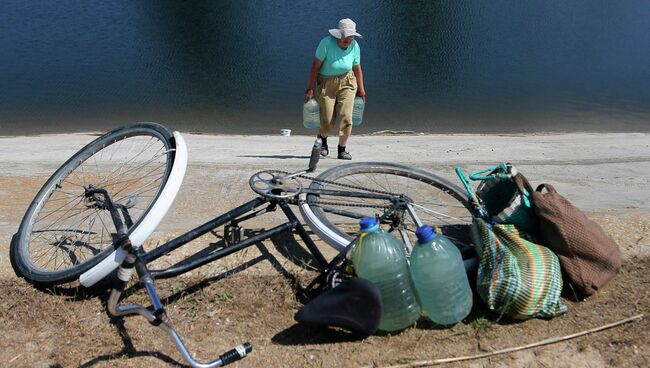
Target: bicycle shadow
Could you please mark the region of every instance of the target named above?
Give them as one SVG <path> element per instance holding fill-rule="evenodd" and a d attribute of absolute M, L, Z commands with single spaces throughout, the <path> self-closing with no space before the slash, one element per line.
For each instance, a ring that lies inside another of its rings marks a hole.
<path fill-rule="evenodd" d="M 75 302 L 82 301 L 98 297 L 101 298 L 108 293 L 112 286 L 114 277 L 117 271 L 111 274 L 91 287 L 85 287 L 80 285 L 78 281 L 73 281 L 69 283 L 55 286 L 50 286 L 34 285 L 34 288 L 42 292 L 54 295 L 62 296 L 66 298 L 66 300 Z"/>
<path fill-rule="evenodd" d="M 255 243 L 250 247 L 256 247 L 260 254 L 253 258 L 248 260 L 237 266 L 224 271 L 216 275 L 203 279 L 199 282 L 188 287 L 177 289 L 171 295 L 161 298 L 161 302 L 167 307 L 191 295 L 199 292 L 216 282 L 224 280 L 262 262 L 268 262 L 275 271 L 289 282 L 297 300 L 303 305 L 314 296 L 300 284 L 300 280 L 283 265 L 284 261 L 277 258 L 278 253 L 283 257 L 302 268 L 313 270 L 317 269 L 315 259 L 294 237 L 293 232 L 284 232 L 267 239 L 270 242 L 262 241 Z M 137 351 L 125 326 L 125 318 L 111 317 L 106 307 L 113 278 L 108 277 L 91 288 L 85 288 L 80 286 L 45 288 L 51 292 L 67 296 L 72 301 L 80 301 L 95 297 L 99 297 L 105 312 L 118 333 L 123 345 L 121 350 L 98 356 L 84 363 L 79 367 L 92 367 L 107 361 L 122 358 L 153 357 L 163 362 L 171 365 L 185 367 L 189 366 L 176 360 L 170 356 L 157 351 Z M 191 262 L 228 246 L 223 238 L 214 231 L 213 235 L 218 239 L 210 243 L 204 248 L 188 258 L 180 262 Z M 279 343 L 289 343 L 300 340 L 299 335 L 304 332 L 303 326 L 296 326 L 284 331 L 272 338 Z M 329 334 L 314 334 L 313 344 L 320 340 L 324 342 L 349 341 L 350 337 L 344 333 L 332 330 Z M 128 287 L 123 293 L 121 299 L 125 300 L 130 296 L 145 290 L 139 282 Z M 246 238 L 260 234 L 264 230 L 255 230 L 245 229 L 243 234 Z M 274 248 L 276 252 L 272 252 L 270 247 Z"/>
<path fill-rule="evenodd" d="M 283 267 L 281 262 L 274 257 L 262 243 L 255 244 L 261 255 L 249 260 L 238 266 L 211 277 L 206 278 L 191 286 L 178 291 L 171 295 L 161 299 L 164 305 L 168 305 L 195 293 L 199 292 L 214 283 L 220 281 L 245 270 L 261 262 L 268 261 L 277 272 L 288 280 L 292 288 L 300 289 L 299 282 L 296 277 Z"/>
<path fill-rule="evenodd" d="M 366 336 L 361 336 L 342 330 L 328 327 L 308 326 L 297 323 L 281 331 L 271 338 L 271 342 L 285 346 L 299 346 L 342 343 L 363 340 Z"/>
<path fill-rule="evenodd" d="M 153 357 L 171 365 L 185 368 L 189 368 L 190 366 L 182 363 L 165 354 L 155 351 L 138 351 L 134 346 L 124 324 L 124 319 L 120 318 L 111 318 L 110 322 L 116 329 L 124 346 L 121 350 L 116 352 L 99 356 L 92 359 L 78 366 L 80 368 L 84 368 L 91 367 L 100 363 L 121 358 Z"/>
<path fill-rule="evenodd" d="M 257 158 L 276 159 L 310 159 L 310 156 L 285 155 L 240 155 L 235 157 L 246 158 Z"/>
<path fill-rule="evenodd" d="M 174 293 L 161 299 L 161 302 L 167 307 L 178 301 L 202 290 L 214 283 L 220 281 L 245 270 L 261 262 L 268 261 L 271 265 L 279 274 L 288 279 L 293 289 L 296 293 L 300 293 L 301 288 L 296 277 L 283 267 L 281 262 L 272 254 L 262 242 L 258 242 L 253 245 L 259 250 L 260 255 L 243 263 L 240 265 L 222 272 L 217 275 L 204 279 L 198 283 L 174 292 Z M 120 351 L 96 357 L 80 366 L 81 367 L 90 367 L 109 360 L 121 358 L 153 357 L 171 365 L 186 367 L 190 366 L 181 363 L 167 355 L 156 351 L 138 351 L 134 346 L 124 324 L 124 318 L 118 318 L 112 317 L 109 322 L 115 326 L 124 346 Z M 124 291 L 123 295 L 123 299 L 144 289 L 139 283 L 131 286 Z M 200 252 L 208 253 L 223 246 L 223 239 L 211 244 Z M 108 300 L 108 294 L 104 293 L 101 297 L 102 304 L 105 306 Z M 245 235 L 249 236 L 253 235 L 257 232 L 251 230 L 247 230 Z M 111 317 L 107 310 L 105 309 L 106 314 Z"/>
<path fill-rule="evenodd" d="M 313 255 L 308 251 L 306 247 L 296 240 L 293 232 L 283 232 L 269 238 L 275 249 L 285 258 L 301 268 L 306 270 L 317 271 L 319 270 L 319 266 Z M 306 230 L 309 235 L 313 238 L 315 234 L 309 232 L 309 230 Z"/>

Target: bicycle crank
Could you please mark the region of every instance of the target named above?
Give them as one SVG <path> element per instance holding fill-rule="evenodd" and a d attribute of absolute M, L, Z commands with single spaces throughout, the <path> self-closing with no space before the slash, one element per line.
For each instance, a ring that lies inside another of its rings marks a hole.
<path fill-rule="evenodd" d="M 302 192 L 303 188 L 302 182 L 295 177 L 287 177 L 288 173 L 283 171 L 271 170 L 256 172 L 249 180 L 249 185 L 253 191 L 265 197 L 279 199 L 286 199 L 295 197 Z"/>

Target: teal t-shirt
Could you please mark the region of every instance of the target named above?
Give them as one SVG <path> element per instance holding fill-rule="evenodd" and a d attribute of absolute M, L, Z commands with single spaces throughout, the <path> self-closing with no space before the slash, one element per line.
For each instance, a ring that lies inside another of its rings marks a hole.
<path fill-rule="evenodd" d="M 322 61 L 322 64 L 319 73 L 325 76 L 333 76 L 342 74 L 352 70 L 353 66 L 360 64 L 360 49 L 356 40 L 353 40 L 349 47 L 344 50 L 338 46 L 337 39 L 332 36 L 327 36 L 321 40 L 316 50 L 315 57 Z"/>

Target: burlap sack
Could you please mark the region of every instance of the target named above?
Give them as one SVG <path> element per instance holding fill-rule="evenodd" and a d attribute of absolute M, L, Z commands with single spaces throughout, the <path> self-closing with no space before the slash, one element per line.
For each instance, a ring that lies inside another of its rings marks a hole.
<path fill-rule="evenodd" d="M 540 184 L 532 194 L 533 206 L 539 220 L 539 229 L 542 243 L 557 254 L 563 271 L 568 281 L 580 296 L 588 296 L 593 294 L 603 286 L 610 279 L 617 274 L 622 262 L 620 251 L 617 245 L 603 230 L 600 226 L 586 217 L 583 212 L 578 209 L 556 191 L 552 185 L 546 184 Z"/>

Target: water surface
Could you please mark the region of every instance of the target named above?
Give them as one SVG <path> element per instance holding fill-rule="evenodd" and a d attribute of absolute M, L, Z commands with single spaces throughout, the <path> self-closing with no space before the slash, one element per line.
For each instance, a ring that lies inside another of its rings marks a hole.
<path fill-rule="evenodd" d="M 291 128 L 296 133 L 314 133 L 301 127 L 301 106 L 313 55 L 318 42 L 343 16 L 354 19 L 363 38 L 360 42 L 367 97 L 364 124 L 354 131 L 358 134 L 387 129 L 430 132 L 646 131 L 650 131 L 650 2 L 639 0 L 606 1 L 586 0 L 476 1 L 333 1 L 329 2 L 241 1 L 71 1 L 51 2 L 8 0 L 0 3 L 0 76 L 0 134 L 29 134 L 58 131 L 103 130 L 132 121 L 160 121 L 180 130 L 215 133 L 277 134 L 280 128 Z"/>

